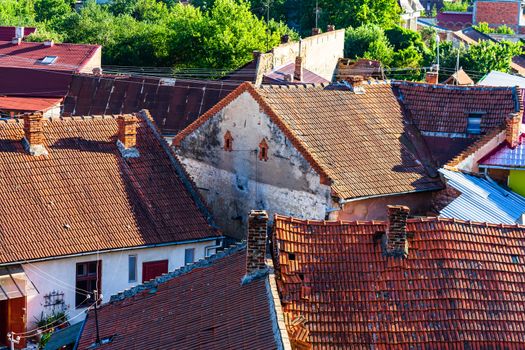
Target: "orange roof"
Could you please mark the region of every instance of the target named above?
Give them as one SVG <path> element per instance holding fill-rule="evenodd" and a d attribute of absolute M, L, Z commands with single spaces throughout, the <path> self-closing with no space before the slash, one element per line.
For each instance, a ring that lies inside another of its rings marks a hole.
<path fill-rule="evenodd" d="M 279 125 L 295 146 L 318 172 L 323 178 L 332 180 L 332 188 L 339 197 L 344 199 L 406 192 L 422 191 L 441 188 L 440 180 L 431 178 L 427 174 L 425 168 L 412 152 L 413 147 L 409 138 L 405 134 L 402 110 L 389 83 L 367 85 L 365 94 L 355 94 L 344 87 L 340 89 L 328 88 L 324 85 L 274 86 L 253 87 L 250 83 L 245 83 L 177 136 L 174 140 L 176 147 L 188 135 L 228 104 L 244 91 L 249 91 L 273 122 Z"/>
<path fill-rule="evenodd" d="M 29 112 L 39 112 L 46 111 L 60 104 L 63 98 L 48 98 L 26 97 L 10 97 L 0 96 L 0 110 L 24 111 Z"/>
<path fill-rule="evenodd" d="M 409 250 L 407 259 L 383 256 L 380 236 L 386 229 L 385 222 L 336 222 L 310 221 L 276 216 L 274 230 L 274 243 L 277 248 L 275 266 L 285 319 L 291 340 L 305 341 L 316 349 L 334 348 L 391 349 L 423 348 L 434 349 L 467 349 L 492 348 L 525 349 L 525 325 L 522 320 L 525 310 L 525 226 L 481 224 L 447 219 L 408 219 Z"/>
<path fill-rule="evenodd" d="M 220 234 L 208 224 L 207 209 L 182 168 L 149 117 L 141 113 L 136 144 L 141 157 L 124 159 L 116 145 L 117 118 L 112 116 L 58 118 L 46 119 L 44 126 L 45 146 L 50 155 L 36 157 L 28 154 L 23 148 L 23 123 L 21 119 L 0 120 L 0 202 L 2 206 L 0 213 L 0 263 L 16 262 L 88 252 L 215 238 Z"/>
<path fill-rule="evenodd" d="M 237 349 L 268 350 L 278 349 L 272 326 L 272 313 L 264 277 L 243 285 L 241 281 L 246 272 L 246 251 L 244 247 L 240 247 L 220 254 L 215 258 L 208 261 L 203 261 L 157 278 L 157 285 L 149 284 L 123 292 L 121 296 L 114 297 L 110 303 L 98 309 L 98 319 L 101 338 L 114 336 L 112 342 L 101 346 L 101 349 L 121 350 L 126 349 L 194 349 L 224 350 Z M 96 325 L 93 310 L 88 315 L 79 343 L 78 350 L 90 349 L 96 338 Z"/>

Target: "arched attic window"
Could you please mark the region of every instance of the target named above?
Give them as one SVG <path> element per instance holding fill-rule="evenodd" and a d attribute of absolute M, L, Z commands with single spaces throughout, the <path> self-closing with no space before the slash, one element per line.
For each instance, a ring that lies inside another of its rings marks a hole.
<path fill-rule="evenodd" d="M 233 151 L 233 140 L 234 140 L 229 130 L 225 132 L 224 139 L 224 150 L 229 152 Z"/>
<path fill-rule="evenodd" d="M 267 161 L 268 159 L 268 149 L 269 147 L 267 143 L 266 139 L 263 139 L 259 145 L 259 160 L 262 160 Z"/>

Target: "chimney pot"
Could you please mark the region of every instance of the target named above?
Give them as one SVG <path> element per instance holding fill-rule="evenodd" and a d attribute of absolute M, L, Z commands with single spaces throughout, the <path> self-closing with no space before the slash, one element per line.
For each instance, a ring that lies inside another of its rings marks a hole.
<path fill-rule="evenodd" d="M 134 115 L 124 115 L 117 118 L 118 127 L 118 139 L 117 144 L 121 152 L 123 157 L 128 158 L 135 158 L 140 156 L 136 147 L 136 139 L 138 122 L 138 118 Z"/>
<path fill-rule="evenodd" d="M 515 148 L 520 142 L 521 131 L 522 117 L 520 113 L 515 113 L 510 115 L 510 116 L 506 121 L 506 140 L 511 148 Z"/>
<path fill-rule="evenodd" d="M 261 56 L 261 52 L 257 50 L 254 50 L 252 53 L 253 59 L 256 60 Z"/>
<path fill-rule="evenodd" d="M 301 56 L 297 56 L 295 60 L 294 80 L 299 81 L 299 82 L 303 81 L 303 59 Z"/>
<path fill-rule="evenodd" d="M 438 84 L 438 76 L 439 78 L 438 72 L 433 72 L 431 71 L 426 73 L 426 78 L 425 76 L 426 83 L 433 84 Z"/>
<path fill-rule="evenodd" d="M 44 42 L 44 46 L 49 47 L 53 47 L 54 45 L 54 41 L 52 40 L 45 40 Z"/>
<path fill-rule="evenodd" d="M 335 31 L 335 25 L 327 25 L 327 32 L 330 32 Z"/>
<path fill-rule="evenodd" d="M 312 36 L 315 36 L 321 34 L 321 29 L 319 28 L 313 28 L 312 31 Z"/>
<path fill-rule="evenodd" d="M 388 256 L 401 257 L 407 257 L 409 248 L 408 243 L 406 227 L 407 223 L 407 220 L 410 210 L 407 206 L 387 206 L 388 218 L 388 225 L 386 234 L 384 235 L 383 246 L 384 254 Z"/>
<path fill-rule="evenodd" d="M 246 276 L 252 275 L 255 273 L 266 270 L 266 262 L 265 264 L 268 220 L 268 215 L 266 211 L 258 210 L 252 210 L 249 215 L 248 222 L 247 247 Z"/>
<path fill-rule="evenodd" d="M 290 36 L 287 34 L 285 34 L 281 36 L 281 44 L 285 44 L 290 42 Z"/>
<path fill-rule="evenodd" d="M 45 137 L 44 139 L 43 126 L 44 122 L 42 114 L 38 113 L 39 114 L 26 114 L 23 116 L 24 124 L 24 141 L 23 139 L 24 146 L 28 153 L 34 156 L 47 155 L 48 153 L 44 145 Z"/>

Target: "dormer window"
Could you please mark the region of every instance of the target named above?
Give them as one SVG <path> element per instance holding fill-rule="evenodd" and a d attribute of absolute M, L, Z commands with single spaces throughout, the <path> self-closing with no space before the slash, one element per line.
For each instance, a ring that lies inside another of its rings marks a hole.
<path fill-rule="evenodd" d="M 481 121 L 483 114 L 484 113 L 470 113 L 468 117 L 467 126 L 467 133 L 473 135 L 477 135 L 481 134 Z"/>
<path fill-rule="evenodd" d="M 266 141 L 266 139 L 263 139 L 259 145 L 259 160 L 262 160 L 267 161 L 268 159 L 268 145 Z"/>
<path fill-rule="evenodd" d="M 47 56 L 40 60 L 40 62 L 41 64 L 50 65 L 54 63 L 58 57 L 59 56 Z"/>
<path fill-rule="evenodd" d="M 224 150 L 229 152 L 233 151 L 233 140 L 234 140 L 229 130 L 225 133 L 224 138 Z"/>

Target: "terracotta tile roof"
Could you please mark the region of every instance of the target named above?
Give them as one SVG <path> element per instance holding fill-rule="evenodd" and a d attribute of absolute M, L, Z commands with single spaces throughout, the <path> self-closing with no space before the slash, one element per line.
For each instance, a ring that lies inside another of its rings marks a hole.
<path fill-rule="evenodd" d="M 19 45 L 13 44 L 9 41 L 0 41 L 0 66 L 8 67 L 27 68 L 43 70 L 78 72 L 97 51 L 102 47 L 98 45 L 76 44 L 58 43 L 51 46 L 45 46 L 44 43 L 23 42 Z M 42 64 L 40 61 L 47 56 L 57 56 L 55 62 L 51 64 Z"/>
<path fill-rule="evenodd" d="M 211 108 L 236 88 L 240 84 L 226 81 L 200 81 L 179 79 L 169 84 L 164 83 L 162 79 L 150 77 L 119 77 L 106 75 L 99 77 L 88 75 L 74 75 L 64 102 L 64 113 L 76 115 L 109 114 L 132 113 L 143 108 L 149 109 L 162 132 L 166 134 L 175 134 L 189 125 L 207 110 Z"/>
<path fill-rule="evenodd" d="M 481 128 L 482 134 L 502 125 L 511 113 L 519 112 L 521 108 L 520 95 L 516 88 L 504 87 L 495 87 L 473 86 L 466 87 L 445 85 L 433 85 L 420 83 L 400 82 L 394 82 L 403 103 L 417 127 L 424 132 L 461 133 L 466 133 L 469 113 L 481 113 Z"/>
<path fill-rule="evenodd" d="M 0 41 L 11 41 L 16 35 L 16 27 L 14 26 L 0 26 Z M 37 30 L 35 27 L 24 27 L 24 36 L 27 36 L 33 33 Z"/>
<path fill-rule="evenodd" d="M 309 70 L 303 67 L 303 80 L 299 82 L 299 81 L 290 82 L 285 79 L 285 76 L 289 75 L 293 76 L 295 68 L 295 63 L 290 63 L 271 72 L 265 74 L 263 80 L 265 84 L 293 84 L 310 83 L 314 84 L 329 83 L 329 81 Z"/>
<path fill-rule="evenodd" d="M 278 285 L 289 334 L 294 331 L 302 317 L 304 339 L 313 345 L 313 349 L 371 349 L 525 349 L 525 326 L 523 319 L 525 312 L 525 227 L 474 223 L 447 219 L 409 219 L 407 228 L 409 235 L 409 253 L 406 259 L 384 256 L 376 232 L 386 230 L 386 224 L 382 222 L 324 222 L 300 220 L 277 216 L 275 221 L 276 273 L 281 276 Z"/>
<path fill-rule="evenodd" d="M 511 148 L 507 142 L 504 142 L 501 144 L 484 158 L 480 160 L 479 165 L 483 165 L 489 167 L 494 167 L 521 168 L 525 167 L 525 134 L 521 134 L 519 144 L 515 148 Z"/>
<path fill-rule="evenodd" d="M 136 144 L 141 157 L 124 159 L 116 146 L 117 118 L 109 116 L 47 119 L 44 126 L 45 146 L 50 155 L 35 157 L 26 153 L 21 142 L 24 134 L 22 121 L 18 119 L 0 120 L 0 202 L 2 206 L 0 213 L 0 263 L 13 262 L 102 250 L 204 239 L 216 237 L 220 234 L 209 225 L 204 214 L 207 210 L 185 173 L 181 172 L 180 165 L 149 117 L 141 113 Z"/>
<path fill-rule="evenodd" d="M 390 84 L 373 84 L 364 86 L 365 94 L 357 94 L 347 89 L 334 89 L 321 86 L 277 87 L 261 87 L 255 89 L 270 108 L 308 151 L 312 157 L 333 181 L 332 189 L 343 199 L 416 191 L 421 191 L 442 188 L 439 180 L 430 178 L 421 162 L 413 152 L 414 147 L 403 123 L 403 113 Z"/>
<path fill-rule="evenodd" d="M 230 252 L 208 263 L 204 262 L 164 276 L 157 279 L 157 286 L 142 287 L 140 292 L 125 292 L 123 297 L 117 298 L 99 309 L 98 315 L 101 338 L 115 335 L 113 342 L 103 345 L 99 349 L 208 349 L 212 350 L 249 349 L 271 350 L 277 348 L 272 327 L 271 311 L 264 277 L 241 286 L 241 282 L 246 270 L 246 258 L 245 247 Z M 95 340 L 95 325 L 93 311 L 88 316 L 79 344 L 78 350 L 86 350 Z"/>
<path fill-rule="evenodd" d="M 10 97 L 0 96 L 0 109 L 6 110 L 23 111 L 45 111 L 59 104 L 63 100 L 60 98 L 48 98 L 26 97 Z"/>

